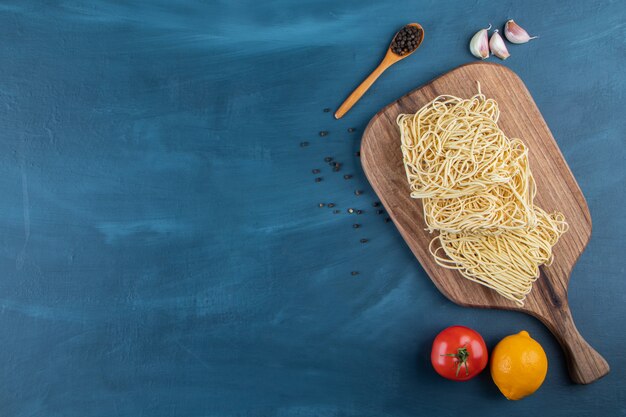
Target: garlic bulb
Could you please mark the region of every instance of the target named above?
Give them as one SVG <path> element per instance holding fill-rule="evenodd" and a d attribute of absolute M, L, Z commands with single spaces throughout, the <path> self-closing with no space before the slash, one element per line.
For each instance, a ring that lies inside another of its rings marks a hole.
<path fill-rule="evenodd" d="M 489 47 L 488 32 L 491 28 L 491 23 L 488 28 L 479 30 L 472 38 L 470 42 L 469 48 L 471 53 L 476 57 L 481 59 L 485 59 L 489 57 Z"/>
<path fill-rule="evenodd" d="M 490 49 L 493 54 L 499 58 L 503 60 L 507 59 L 510 55 L 503 39 L 498 32 L 498 30 L 495 30 L 490 39 L 489 44 Z"/>
<path fill-rule="evenodd" d="M 528 42 L 529 40 L 537 38 L 537 36 L 531 37 L 524 29 L 514 22 L 514 20 L 510 19 L 505 23 L 504 32 L 506 38 L 511 42 L 515 44 L 520 44 Z"/>

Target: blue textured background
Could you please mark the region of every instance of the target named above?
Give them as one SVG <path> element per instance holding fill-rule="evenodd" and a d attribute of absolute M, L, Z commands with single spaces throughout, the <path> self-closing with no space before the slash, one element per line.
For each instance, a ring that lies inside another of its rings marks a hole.
<path fill-rule="evenodd" d="M 257 1 L 12 1 L 0 4 L 0 413 L 5 416 L 430 416 L 625 415 L 626 206 L 625 43 L 624 2 L 416 1 Z M 511 58 L 505 62 L 526 81 L 588 200 L 594 222 L 593 239 L 574 271 L 570 286 L 571 306 L 580 331 L 611 363 L 612 373 L 590 387 L 571 384 L 557 342 L 538 321 L 518 313 L 462 309 L 439 295 L 392 225 L 372 211 L 375 198 L 354 155 L 364 126 L 380 107 L 443 72 L 472 59 L 467 50 L 469 36 L 490 22 L 499 25 L 511 16 L 541 38 L 527 45 L 510 46 Z M 440 329 L 451 324 L 466 324 L 482 332 L 491 347 L 504 335 L 526 329 L 544 345 L 551 364 L 541 391 L 521 402 L 506 402 L 486 374 L 458 385 L 435 376 L 428 359 L 431 340 Z M 336 121 L 321 109 L 336 106 L 377 63 L 395 30 L 410 20 L 422 23 L 428 35 L 418 53 L 389 70 L 344 120 Z M 345 214 L 346 207 L 364 208 L 359 231 L 351 229 L 356 217 Z M 330 155 L 344 163 L 341 173 L 332 173 L 322 159 Z M 343 213 L 317 207 L 319 202 L 334 202 Z M 320 168 L 325 181 L 314 184 L 312 168 Z"/>

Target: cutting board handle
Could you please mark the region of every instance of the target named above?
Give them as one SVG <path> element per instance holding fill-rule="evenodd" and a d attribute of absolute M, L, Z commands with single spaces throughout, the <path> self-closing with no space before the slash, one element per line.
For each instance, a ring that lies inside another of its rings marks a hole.
<path fill-rule="evenodd" d="M 565 352 L 570 376 L 574 382 L 581 384 L 589 384 L 599 379 L 609 373 L 610 368 L 606 360 L 594 349 L 585 341 L 578 331 L 575 325 L 568 305 L 566 304 L 560 308 L 552 310 L 553 315 L 549 317 L 541 316 L 539 317 L 553 333 L 561 345 Z"/>

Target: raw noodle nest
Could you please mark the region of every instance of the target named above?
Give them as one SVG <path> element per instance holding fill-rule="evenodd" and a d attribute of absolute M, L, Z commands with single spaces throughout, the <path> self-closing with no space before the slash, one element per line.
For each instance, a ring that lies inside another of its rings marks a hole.
<path fill-rule="evenodd" d="M 493 184 L 509 182 L 518 168 L 515 163 L 518 150 L 497 126 L 499 111 L 495 101 L 486 99 L 481 94 L 469 99 L 462 99 L 450 96 L 440 96 L 413 115 L 400 114 L 397 121 L 402 131 L 402 147 L 405 167 L 413 198 L 423 198 L 427 197 L 446 198 L 460 197 L 483 191 Z"/>
<path fill-rule="evenodd" d="M 536 225 L 536 217 L 533 207 L 533 200 L 536 193 L 536 186 L 529 167 L 527 150 L 520 140 L 515 139 L 511 142 L 520 150 L 516 163 L 518 169 L 508 183 L 495 183 L 489 186 L 485 190 L 467 196 L 451 198 L 423 198 L 424 216 L 429 231 L 439 230 L 453 233 L 464 231 L 472 233 L 479 232 L 490 234 L 496 234 L 506 230 L 513 230 Z"/>
<path fill-rule="evenodd" d="M 532 288 L 532 283 L 539 277 L 539 265 L 550 265 L 553 258 L 552 248 L 568 227 L 563 215 L 557 212 L 549 214 L 536 206 L 537 222 L 536 227 L 507 231 L 497 235 L 440 232 L 439 236 L 433 239 L 430 244 L 430 250 L 438 264 L 447 268 L 457 269 L 468 279 L 493 289 L 508 299 L 521 303 Z"/>
<path fill-rule="evenodd" d="M 400 130 L 404 165 L 412 197 L 423 199 L 424 219 L 430 232 L 439 231 L 439 235 L 432 240 L 429 249 L 438 264 L 444 267 L 458 270 L 465 278 L 493 289 L 503 296 L 521 305 L 539 274 L 539 266 L 553 262 L 552 248 L 567 228 L 564 216 L 559 213 L 548 214 L 533 203 L 536 192 L 536 185 L 529 166 L 528 149 L 519 139 L 508 139 L 498 126 L 499 110 L 496 102 L 481 94 L 479 85 L 479 93 L 470 99 L 447 96 L 439 96 L 414 114 L 400 114 L 397 119 Z"/>

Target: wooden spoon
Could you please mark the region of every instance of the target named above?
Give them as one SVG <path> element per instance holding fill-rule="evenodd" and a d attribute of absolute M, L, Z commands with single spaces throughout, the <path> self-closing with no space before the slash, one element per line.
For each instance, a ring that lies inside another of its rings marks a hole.
<path fill-rule="evenodd" d="M 392 65 L 414 53 L 420 46 L 424 38 L 424 31 L 420 24 L 415 23 L 411 23 L 406 26 L 413 26 L 418 28 L 420 35 L 417 45 L 412 51 L 402 55 L 398 55 L 392 51 L 391 46 L 398 33 L 395 34 L 384 58 L 376 69 L 357 87 L 343 103 L 335 113 L 335 118 L 339 119 L 344 116 L 363 95 L 383 72 Z"/>

